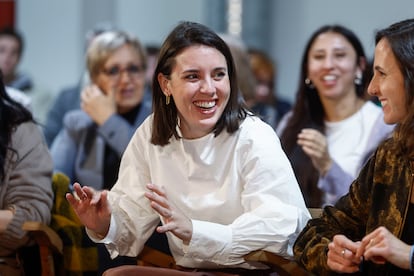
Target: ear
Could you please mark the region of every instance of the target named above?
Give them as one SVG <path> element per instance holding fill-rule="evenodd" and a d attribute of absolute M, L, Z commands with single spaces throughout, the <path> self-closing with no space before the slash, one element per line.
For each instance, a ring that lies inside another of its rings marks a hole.
<path fill-rule="evenodd" d="M 170 90 L 170 81 L 164 74 L 160 73 L 159 72 L 157 78 L 161 89 L 166 97 L 171 95 Z"/>

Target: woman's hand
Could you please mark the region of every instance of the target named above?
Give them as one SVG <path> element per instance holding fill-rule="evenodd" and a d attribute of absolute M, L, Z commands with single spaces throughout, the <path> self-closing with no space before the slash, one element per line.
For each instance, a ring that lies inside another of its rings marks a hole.
<path fill-rule="evenodd" d="M 81 187 L 79 183 L 75 183 L 73 187 L 74 187 L 74 194 L 67 193 L 66 198 L 74 210 L 81 222 L 89 229 L 96 233 L 100 237 L 105 237 L 109 229 L 111 216 L 111 212 L 109 204 L 107 198 L 107 191 L 98 192 L 87 186 Z"/>
<path fill-rule="evenodd" d="M 376 229 L 362 239 L 361 246 L 357 253 L 360 256 L 364 256 L 365 260 L 369 260 L 375 263 L 379 264 L 383 264 L 387 261 L 403 269 L 410 269 L 410 251 L 411 247 L 403 242 L 392 234 L 389 230 L 381 226 Z"/>
<path fill-rule="evenodd" d="M 153 184 L 146 184 L 149 191 L 144 194 L 150 201 L 151 207 L 158 213 L 163 217 L 164 223 L 162 226 L 157 227 L 157 231 L 160 233 L 164 233 L 169 231 L 182 240 L 183 240 L 184 244 L 188 245 L 191 239 L 193 229 L 191 220 L 187 217 L 177 208 L 169 201 L 164 189 Z"/>
<path fill-rule="evenodd" d="M 103 125 L 109 118 L 111 116 L 117 112 L 117 109 L 115 97 L 115 92 L 111 90 L 105 94 L 95 85 L 91 85 L 84 88 L 81 94 L 81 108 L 99 125 Z"/>
<path fill-rule="evenodd" d="M 329 154 L 327 141 L 325 136 L 320 132 L 314 129 L 305 128 L 298 134 L 298 138 L 297 143 L 301 146 L 303 150 L 310 158 L 315 168 L 319 171 L 320 175 L 324 176 L 332 165 L 332 160 Z"/>
<path fill-rule="evenodd" d="M 359 265 L 361 261 L 361 257 L 357 255 L 358 250 L 360 246 L 360 242 L 354 242 L 349 239 L 343 235 L 335 235 L 332 242 L 328 244 L 327 263 L 328 267 L 332 270 L 336 272 L 343 273 L 354 273 L 359 271 Z"/>

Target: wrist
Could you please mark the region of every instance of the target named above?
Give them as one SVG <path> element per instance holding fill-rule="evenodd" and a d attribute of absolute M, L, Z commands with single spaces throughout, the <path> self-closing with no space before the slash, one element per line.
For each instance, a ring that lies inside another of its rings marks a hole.
<path fill-rule="evenodd" d="M 412 245 L 410 250 L 409 259 L 409 265 L 410 271 L 414 271 L 414 245 Z"/>
<path fill-rule="evenodd" d="M 319 170 L 320 176 L 324 177 L 328 172 L 330 169 L 332 165 L 332 160 L 329 160 L 321 170 Z"/>

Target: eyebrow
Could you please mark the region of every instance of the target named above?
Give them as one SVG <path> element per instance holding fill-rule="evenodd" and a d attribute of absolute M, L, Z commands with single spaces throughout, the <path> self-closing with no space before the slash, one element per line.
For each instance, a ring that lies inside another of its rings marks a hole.
<path fill-rule="evenodd" d="M 182 73 L 194 73 L 202 71 L 203 70 L 195 69 L 190 69 L 182 71 Z M 225 67 L 217 67 L 212 70 L 213 71 L 223 70 L 227 71 L 227 68 Z"/>
<path fill-rule="evenodd" d="M 384 69 L 378 65 L 375 65 L 374 68 L 374 70 L 380 71 Z"/>

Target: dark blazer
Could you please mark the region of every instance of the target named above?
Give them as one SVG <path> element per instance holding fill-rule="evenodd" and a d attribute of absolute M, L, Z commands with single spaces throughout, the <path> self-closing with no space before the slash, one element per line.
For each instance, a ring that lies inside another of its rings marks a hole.
<path fill-rule="evenodd" d="M 413 171 L 408 159 L 398 155 L 392 150 L 393 140 L 389 139 L 382 144 L 361 171 L 358 177 L 351 185 L 350 192 L 339 200 L 334 207 L 325 207 L 322 217 L 310 220 L 297 239 L 293 249 L 296 260 L 306 268 L 318 275 L 332 275 L 327 265 L 327 258 L 326 254 L 328 244 L 336 234 L 343 234 L 354 241 L 358 241 L 378 227 L 383 226 L 400 239 L 409 205 L 413 179 Z M 363 262 L 363 275 L 387 275 L 392 264 L 376 265 L 371 262 Z"/>

